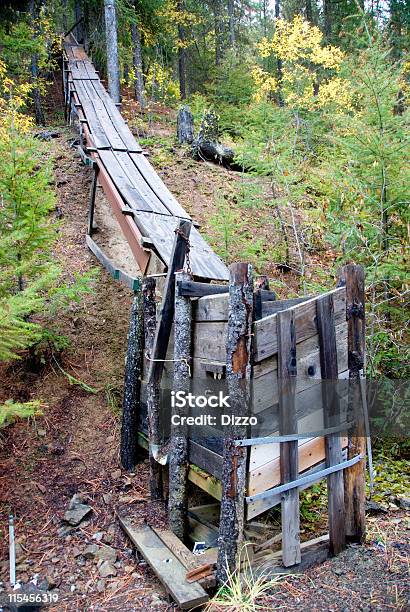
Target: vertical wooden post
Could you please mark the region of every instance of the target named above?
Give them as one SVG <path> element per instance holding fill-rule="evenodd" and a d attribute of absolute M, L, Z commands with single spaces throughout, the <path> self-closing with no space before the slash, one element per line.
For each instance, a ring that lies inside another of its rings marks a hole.
<path fill-rule="evenodd" d="M 89 203 L 88 216 L 88 224 L 87 233 L 91 236 L 93 232 L 93 226 L 95 206 L 95 202 L 97 187 L 97 183 L 99 171 L 98 163 L 93 162 L 92 166 L 93 170 L 93 174 L 92 181 L 90 189 Z"/>
<path fill-rule="evenodd" d="M 140 410 L 141 381 L 143 362 L 143 321 L 142 298 L 141 287 L 134 294 L 131 312 L 128 335 L 128 344 L 125 369 L 124 392 L 121 437 L 121 446 L 120 453 L 122 466 L 127 470 L 132 470 L 136 464 L 137 458 L 138 430 Z"/>
<path fill-rule="evenodd" d="M 245 416 L 249 410 L 252 349 L 253 293 L 252 267 L 244 262 L 230 265 L 229 305 L 226 367 L 229 397 L 230 411 L 234 416 Z M 235 447 L 235 440 L 245 438 L 247 433 L 246 426 L 233 425 L 225 428 L 224 441 L 221 508 L 218 547 L 217 578 L 219 583 L 225 583 L 229 572 L 235 570 L 238 554 L 238 549 L 243 539 L 245 504 L 245 495 L 247 471 L 248 447 Z"/>
<path fill-rule="evenodd" d="M 360 384 L 360 379 L 365 362 L 365 294 L 364 271 L 362 267 L 350 263 L 342 269 L 342 279 L 346 287 L 346 316 L 348 323 L 348 356 L 349 378 L 349 394 L 348 421 L 354 421 L 354 425 L 349 432 L 348 445 L 348 459 L 360 454 L 365 458 L 366 450 L 366 435 Z M 364 459 L 344 472 L 345 494 L 345 513 L 346 535 L 349 541 L 361 542 L 365 534 L 365 481 L 366 461 Z"/>
<path fill-rule="evenodd" d="M 334 426 L 340 423 L 340 410 L 337 392 L 338 369 L 336 336 L 335 331 L 333 295 L 326 294 L 318 298 L 316 303 L 317 311 L 317 321 L 320 349 L 320 358 L 322 381 L 322 394 L 324 414 L 324 424 L 325 428 Z M 331 554 L 338 555 L 345 547 L 344 495 L 343 471 L 339 471 L 327 476 L 328 506 L 329 532 L 329 547 Z M 329 467 L 342 462 L 341 434 L 336 433 L 325 436 L 326 465 Z"/>
<path fill-rule="evenodd" d="M 151 500 L 162 500 L 162 466 L 156 461 L 152 455 L 152 450 L 151 441 L 154 437 L 153 430 L 153 423 L 155 420 L 155 411 L 158 405 L 158 390 L 154 384 L 148 382 L 146 391 L 147 403 L 147 411 L 149 450 L 150 478 L 149 479 Z M 144 319 L 145 343 L 144 351 L 147 358 L 151 358 L 156 328 L 156 302 L 155 298 L 156 282 L 155 278 L 148 277 L 143 279 L 142 288 L 143 307 Z"/>
<path fill-rule="evenodd" d="M 293 310 L 285 310 L 277 313 L 278 355 L 278 379 L 280 431 L 281 435 L 288 435 L 297 433 L 296 399 L 296 378 L 297 374 L 296 343 L 295 315 Z M 298 487 L 283 493 L 281 501 L 282 542 L 282 561 L 285 568 L 301 562 L 300 533 L 299 493 Z M 281 482 L 285 483 L 296 480 L 298 476 L 298 441 L 280 443 L 280 460 Z"/>
<path fill-rule="evenodd" d="M 188 428 L 186 424 L 171 424 L 171 448 L 169 466 L 169 518 L 172 531 L 184 542 L 187 537 L 187 512 L 188 508 L 187 489 L 188 459 Z M 190 297 L 179 296 L 176 290 L 175 301 L 174 334 L 174 373 L 173 388 L 175 392 L 183 391 L 188 395 L 190 388 L 191 348 L 191 320 L 192 312 Z M 172 415 L 188 416 L 189 408 L 187 407 L 182 409 L 177 408 L 172 409 Z M 176 285 L 179 281 L 190 280 L 190 275 L 184 272 L 177 272 L 176 277 Z"/>
<path fill-rule="evenodd" d="M 150 433 L 149 441 L 150 451 L 153 461 L 160 459 L 161 451 L 160 447 L 159 416 L 159 401 L 160 385 L 164 367 L 174 315 L 175 303 L 175 273 L 183 269 L 192 222 L 185 220 L 180 220 L 176 232 L 164 288 L 160 312 L 156 324 L 152 341 L 149 358 L 150 365 L 148 374 L 147 389 L 147 399 Z M 162 499 L 163 486 L 161 477 L 161 485 L 158 479 L 155 484 L 152 480 L 151 495 L 152 499 Z M 156 476 L 161 475 L 161 467 L 156 468 L 152 467 L 152 471 Z"/>

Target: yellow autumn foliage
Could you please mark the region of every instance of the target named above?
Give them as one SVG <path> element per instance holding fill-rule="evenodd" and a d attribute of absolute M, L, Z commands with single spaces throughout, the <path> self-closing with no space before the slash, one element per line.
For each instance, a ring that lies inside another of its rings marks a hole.
<path fill-rule="evenodd" d="M 337 75 L 341 68 L 344 57 L 344 53 L 337 47 L 330 45 L 324 45 L 323 33 L 317 27 L 302 19 L 299 14 L 290 21 L 281 18 L 275 20 L 275 32 L 271 39 L 264 38 L 256 45 L 260 58 L 264 59 L 273 56 L 281 60 L 282 68 L 281 83 L 268 72 L 263 70 L 259 65 L 255 66 L 252 73 L 256 88 L 255 99 L 259 101 L 268 97 L 278 90 L 281 84 L 281 92 L 288 106 L 307 109 L 320 108 L 332 103 L 346 108 L 350 108 L 350 97 L 347 83 Z"/>
<path fill-rule="evenodd" d="M 30 95 L 32 89 L 32 85 L 28 83 L 22 83 L 18 84 L 8 77 L 6 64 L 0 58 L 0 140 L 4 142 L 9 139 L 13 130 L 23 133 L 29 132 L 35 124 L 33 118 L 23 113 L 24 108 Z"/>

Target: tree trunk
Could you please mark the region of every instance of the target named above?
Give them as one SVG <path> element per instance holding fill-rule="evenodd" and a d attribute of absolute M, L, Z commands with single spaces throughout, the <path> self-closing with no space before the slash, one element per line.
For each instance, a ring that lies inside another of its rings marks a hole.
<path fill-rule="evenodd" d="M 188 106 L 184 106 L 179 109 L 177 120 L 177 134 L 178 140 L 180 144 L 192 144 L 194 137 L 194 119 L 192 114 Z"/>
<path fill-rule="evenodd" d="M 312 0 L 306 0 L 305 8 L 306 16 L 306 20 L 312 23 L 313 23 L 313 17 L 312 4 Z"/>
<path fill-rule="evenodd" d="M 324 0 L 323 4 L 324 24 L 324 32 L 326 39 L 330 39 L 332 31 L 332 27 L 331 14 L 332 9 L 331 4 L 331 0 Z"/>
<path fill-rule="evenodd" d="M 214 16 L 214 20 L 215 42 L 215 61 L 216 67 L 220 65 L 222 58 L 222 20 L 221 11 L 220 0 L 213 0 Z"/>
<path fill-rule="evenodd" d="M 67 11 L 68 9 L 67 4 L 67 0 L 62 0 L 62 21 L 63 29 L 64 33 L 68 31 L 68 18 Z"/>
<path fill-rule="evenodd" d="M 78 42 L 82 43 L 84 38 L 83 21 L 80 19 L 83 17 L 82 4 L 82 0 L 75 0 L 74 5 L 74 22 L 77 23 L 75 30 L 75 37 Z"/>
<path fill-rule="evenodd" d="M 228 7 L 229 29 L 229 38 L 231 47 L 234 47 L 236 42 L 235 33 L 235 25 L 234 4 L 234 0 L 228 0 Z"/>
<path fill-rule="evenodd" d="M 104 0 L 105 14 L 106 43 L 107 55 L 107 62 L 108 84 L 109 92 L 115 103 L 120 103 L 120 86 L 119 63 L 118 51 L 117 30 L 117 20 L 116 15 L 115 0 Z"/>
<path fill-rule="evenodd" d="M 178 36 L 179 40 L 178 53 L 178 62 L 179 82 L 180 96 L 183 101 L 186 97 L 186 51 L 185 46 L 186 34 L 184 26 L 180 22 L 178 25 Z M 179 0 L 178 5 L 178 9 L 181 14 L 184 9 L 184 4 L 182 0 Z"/>
<path fill-rule="evenodd" d="M 282 79 L 283 73 L 282 64 L 282 60 L 278 58 L 277 61 L 277 69 L 278 91 L 278 103 L 280 107 L 284 107 L 284 102 L 282 92 Z M 275 19 L 280 19 L 280 0 L 275 0 Z"/>
<path fill-rule="evenodd" d="M 32 96 L 34 107 L 36 124 L 45 125 L 45 116 L 42 108 L 40 91 L 38 85 L 39 72 L 38 65 L 38 55 L 36 51 L 33 51 L 31 58 L 31 80 L 34 85 L 32 92 Z M 35 0 L 30 0 L 30 11 L 31 23 L 33 30 L 33 40 L 36 41 L 38 34 L 38 22 L 41 3 Z"/>
<path fill-rule="evenodd" d="M 141 109 L 145 109 L 144 83 L 143 80 L 142 55 L 141 48 L 141 38 L 139 28 L 136 23 L 131 23 L 131 31 L 134 54 L 135 87 L 135 96 L 140 105 Z"/>

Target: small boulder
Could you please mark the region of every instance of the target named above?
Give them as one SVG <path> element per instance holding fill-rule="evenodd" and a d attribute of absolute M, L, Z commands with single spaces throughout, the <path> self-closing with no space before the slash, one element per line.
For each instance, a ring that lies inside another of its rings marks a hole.
<path fill-rule="evenodd" d="M 69 524 L 73 526 L 79 525 L 84 518 L 92 511 L 91 507 L 85 504 L 79 504 L 73 509 L 68 509 L 64 515 L 64 520 Z"/>
<path fill-rule="evenodd" d="M 84 558 L 89 559 L 94 559 L 96 556 L 98 552 L 99 548 L 99 546 L 95 544 L 89 544 L 85 549 L 83 553 Z"/>
<path fill-rule="evenodd" d="M 101 578 L 106 578 L 111 576 L 115 576 L 117 575 L 117 571 L 113 564 L 109 561 L 105 561 L 100 565 L 99 570 L 99 574 Z"/>

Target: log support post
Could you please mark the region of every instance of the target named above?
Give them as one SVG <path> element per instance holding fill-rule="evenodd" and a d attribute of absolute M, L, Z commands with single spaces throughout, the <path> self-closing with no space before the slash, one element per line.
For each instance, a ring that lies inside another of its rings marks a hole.
<path fill-rule="evenodd" d="M 360 378 L 363 374 L 365 362 L 365 293 L 364 270 L 360 265 L 348 264 L 342 270 L 341 281 L 346 287 L 346 316 L 348 324 L 348 352 L 349 386 L 348 420 L 354 422 L 354 426 L 349 430 L 348 445 L 348 459 L 360 454 L 365 457 L 366 451 L 366 433 L 360 384 Z M 366 462 L 365 458 L 345 471 L 344 476 L 345 498 L 345 519 L 347 540 L 355 542 L 362 542 L 365 534 L 365 482 Z"/>
<path fill-rule="evenodd" d="M 126 358 L 121 437 L 121 446 L 120 453 L 122 466 L 127 470 L 132 471 L 137 461 L 138 437 L 138 431 L 140 416 L 141 382 L 143 363 L 143 331 L 144 323 L 143 318 L 142 297 L 141 286 L 135 291 L 132 304 L 128 335 L 128 345 Z"/>
<path fill-rule="evenodd" d="M 146 391 L 147 405 L 148 438 L 149 442 L 149 474 L 150 494 L 152 500 L 161 500 L 163 495 L 162 480 L 162 466 L 153 458 L 151 441 L 156 439 L 155 426 L 157 422 L 157 414 L 159 399 L 159 391 L 155 384 L 148 382 Z M 156 280 L 152 277 L 148 277 L 143 279 L 142 288 L 143 309 L 144 317 L 145 346 L 144 350 L 147 360 L 151 359 L 155 335 L 157 317 L 156 314 Z M 148 360 L 148 367 L 150 363 Z"/>
<path fill-rule="evenodd" d="M 297 433 L 296 399 L 296 380 L 297 372 L 295 315 L 294 311 L 289 309 L 277 313 L 278 357 L 279 422 L 280 426 L 280 435 L 289 435 Z M 300 533 L 299 488 L 294 488 L 282 494 L 281 503 L 282 545 L 282 562 L 285 567 L 292 566 L 301 562 Z M 280 443 L 280 468 L 282 484 L 296 480 L 299 474 L 298 465 L 298 440 Z"/>
<path fill-rule="evenodd" d="M 248 415 L 250 403 L 250 388 L 252 356 L 253 288 L 252 267 L 245 263 L 237 263 L 230 266 L 229 303 L 226 366 L 230 411 L 235 417 Z M 239 555 L 244 532 L 246 482 L 248 466 L 248 447 L 237 447 L 234 440 L 246 438 L 247 434 L 246 426 L 233 425 L 225 428 L 223 458 L 222 491 L 218 545 L 217 580 L 221 585 L 225 582 L 230 572 L 234 571 Z"/>
<path fill-rule="evenodd" d="M 176 425 L 171 425 L 171 448 L 169 466 L 169 519 L 171 529 L 182 541 L 186 541 L 188 524 L 187 517 L 188 504 L 187 489 L 188 461 L 188 428 L 186 424 Z M 191 332 L 192 309 L 190 297 L 179 296 L 176 290 L 175 299 L 174 338 L 174 371 L 173 388 L 175 392 L 182 391 L 187 395 L 190 390 L 191 352 Z M 178 408 L 174 407 L 171 415 L 188 416 L 189 408 Z M 176 277 L 176 283 L 190 280 L 190 276 L 184 272 L 177 272 Z"/>
<path fill-rule="evenodd" d="M 317 322 L 320 350 L 320 358 L 322 382 L 322 399 L 324 414 L 324 428 L 340 425 L 340 405 L 337 391 L 338 369 L 336 336 L 335 329 L 333 295 L 326 294 L 318 298 L 316 303 L 317 311 Z M 331 554 L 338 555 L 345 547 L 345 527 L 343 471 L 341 470 L 327 476 L 328 508 L 329 534 L 329 549 Z M 341 433 L 335 433 L 325 436 L 326 467 L 328 467 L 341 463 L 342 459 Z"/>
<path fill-rule="evenodd" d="M 88 215 L 87 233 L 91 236 L 93 232 L 94 228 L 94 221 L 95 203 L 99 171 L 99 167 L 97 163 L 93 161 L 93 175 L 90 190 L 89 200 Z"/>
<path fill-rule="evenodd" d="M 149 442 L 151 459 L 157 462 L 159 467 L 154 469 L 152 464 L 152 474 L 156 476 L 156 480 L 151 480 L 151 499 L 162 499 L 163 494 L 161 462 L 165 463 L 166 459 L 161 447 L 160 425 L 159 418 L 160 386 L 174 317 L 175 307 L 175 274 L 183 269 L 186 255 L 188 248 L 192 222 L 187 220 L 180 220 L 175 232 L 175 237 L 166 279 L 164 286 L 161 307 L 157 318 L 149 357 L 149 368 L 147 384 L 147 400 L 149 427 Z"/>

